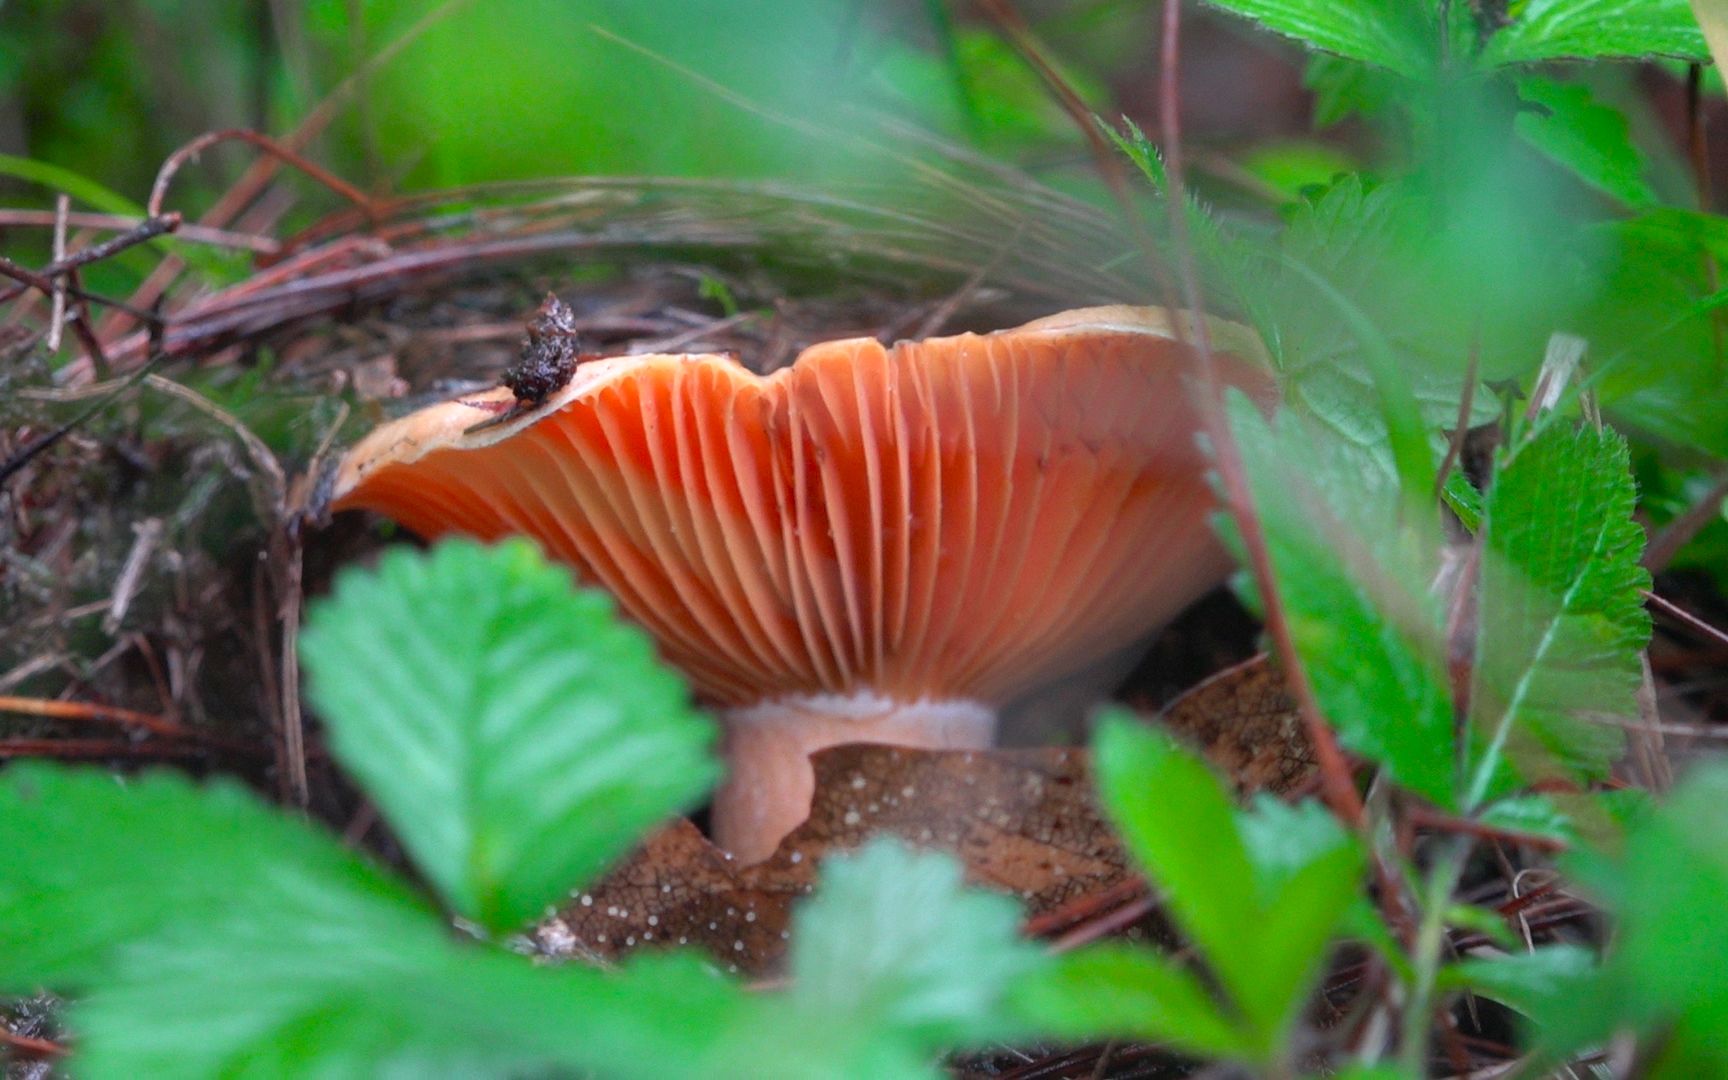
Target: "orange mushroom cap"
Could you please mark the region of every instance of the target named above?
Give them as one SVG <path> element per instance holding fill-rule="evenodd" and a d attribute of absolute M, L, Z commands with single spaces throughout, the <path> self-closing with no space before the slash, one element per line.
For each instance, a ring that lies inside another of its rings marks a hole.
<path fill-rule="evenodd" d="M 339 464 L 331 506 L 379 510 L 428 538 L 455 531 L 485 539 L 524 534 L 613 594 L 706 698 L 732 713 L 732 742 L 749 743 L 739 725 L 775 728 L 823 717 L 833 732 L 799 738 L 792 756 L 842 741 L 904 741 L 922 745 L 987 745 L 995 706 L 1157 627 L 1222 578 L 1229 563 L 1206 521 L 1213 503 L 1186 378 L 1190 369 L 1167 310 L 1104 306 L 1063 313 L 1005 331 L 882 345 L 874 339 L 835 340 L 806 349 L 792 365 L 762 377 L 719 355 L 644 355 L 588 360 L 532 410 L 487 424 L 516 401 L 506 387 L 426 408 L 371 432 Z M 1224 379 L 1267 401 L 1273 389 L 1257 338 L 1238 325 L 1208 321 Z M 752 858 L 770 854 L 777 836 L 732 842 Z M 868 719 L 887 719 L 888 731 L 879 739 Z"/>

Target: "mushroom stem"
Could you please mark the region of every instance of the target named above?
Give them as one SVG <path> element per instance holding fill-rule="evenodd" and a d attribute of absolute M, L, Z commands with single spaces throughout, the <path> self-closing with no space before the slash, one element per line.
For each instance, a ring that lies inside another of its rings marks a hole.
<path fill-rule="evenodd" d="M 771 857 L 781 840 L 809 815 L 815 782 L 809 755 L 827 747 L 850 743 L 876 743 L 928 749 L 982 749 L 992 745 L 996 723 L 995 709 L 972 700 L 897 702 L 867 692 L 857 695 L 816 695 L 784 698 L 723 711 L 728 776 L 715 795 L 711 816 L 715 843 L 749 865 Z"/>

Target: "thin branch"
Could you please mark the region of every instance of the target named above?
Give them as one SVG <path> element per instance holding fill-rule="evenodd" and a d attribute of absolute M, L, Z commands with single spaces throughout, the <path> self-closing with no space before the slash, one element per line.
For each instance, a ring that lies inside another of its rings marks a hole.
<path fill-rule="evenodd" d="M 1050 953 L 1064 953 L 1101 939 L 1132 925 L 1155 910 L 1158 905 L 1157 898 L 1148 895 L 1127 903 L 1121 907 L 1083 923 L 1052 941 L 1049 946 Z"/>
<path fill-rule="evenodd" d="M 1721 644 L 1728 644 L 1728 632 L 1709 623 L 1674 603 L 1649 590 L 1641 590 L 1641 594 L 1648 602 L 1673 619 L 1704 637 Z"/>
<path fill-rule="evenodd" d="M 209 246 L 242 250 L 264 255 L 273 254 L 280 250 L 280 242 L 270 237 L 180 222 L 181 215 L 175 211 L 156 219 L 142 219 L 114 214 L 74 211 L 67 215 L 68 225 L 78 228 L 118 231 L 129 235 L 147 226 L 158 231 L 123 246 L 128 247 L 166 232 L 172 232 L 180 239 Z M 0 227 L 52 227 L 55 219 L 52 211 L 0 208 Z M 112 242 L 107 241 L 74 254 L 82 262 L 94 261 L 88 254 Z M 154 223 L 176 222 L 170 227 L 159 227 Z M 111 250 L 98 257 L 105 258 L 115 253 Z M 44 272 L 54 269 L 51 265 Z"/>
<path fill-rule="evenodd" d="M 57 353 L 60 345 L 66 308 L 66 296 L 63 283 L 56 282 L 53 290 L 49 325 L 46 343 L 47 350 L 51 353 Z M 52 252 L 54 261 L 59 262 L 64 259 L 66 246 L 66 217 L 70 209 L 70 198 L 62 192 L 56 197 L 55 220 L 52 236 Z M 15 286 L 16 291 L 22 292 L 24 286 Z"/>
<path fill-rule="evenodd" d="M 23 267 L 0 254 L 0 275 L 36 289 L 50 298 L 56 289 L 55 282 L 41 274 Z M 67 286 L 66 291 L 68 295 L 124 312 L 145 325 L 159 325 L 161 320 L 157 315 L 135 308 L 124 302 L 86 291 L 79 287 Z M 18 291 L 11 291 L 8 296 L 16 296 Z"/>
<path fill-rule="evenodd" d="M 1436 501 L 1440 499 L 1452 467 L 1459 461 L 1468 432 L 1475 391 L 1479 376 L 1481 333 L 1479 317 L 1473 330 L 1464 385 L 1462 389 L 1459 409 L 1454 428 L 1445 454 L 1436 474 L 1433 496 Z"/>
<path fill-rule="evenodd" d="M 1728 469 L 1725 469 L 1700 499 L 1650 539 L 1642 560 L 1645 567 L 1655 574 L 1666 568 L 1682 548 L 1706 526 L 1715 520 L 1724 501 L 1728 496 Z"/>
<path fill-rule="evenodd" d="M 162 214 L 161 206 L 170 183 L 185 163 L 213 145 L 226 141 L 243 141 L 294 167 L 353 203 L 375 221 L 379 213 L 375 202 L 361 190 L 303 156 L 289 145 L 255 131 L 235 128 L 208 132 L 192 140 L 168 156 L 159 170 L 146 205 L 147 212 L 154 218 Z"/>
<path fill-rule="evenodd" d="M 82 760 L 175 759 L 201 757 L 210 753 L 209 748 L 198 743 L 178 741 L 134 741 L 107 739 L 0 739 L 0 760 L 35 758 Z"/>
<path fill-rule="evenodd" d="M 1093 112 L 1050 60 L 1028 25 L 1008 0 L 978 0 L 979 5 L 994 22 L 1012 46 L 1040 77 L 1087 141 L 1095 166 L 1121 208 L 1125 219 L 1132 224 L 1141 224 L 1141 217 L 1134 202 L 1127 173 L 1120 157 L 1101 135 Z"/>
<path fill-rule="evenodd" d="M 40 1056 L 62 1056 L 68 1053 L 68 1048 L 60 1043 L 52 1040 L 17 1034 L 0 1024 L 0 1045 L 4 1045 L 23 1053 Z"/>
<path fill-rule="evenodd" d="M 93 703 L 0 695 L 0 712 L 41 717 L 47 719 L 86 723 L 108 724 L 143 731 L 166 738 L 209 745 L 249 754 L 257 754 L 257 748 L 249 744 L 225 738 L 214 733 L 188 727 L 165 717 L 124 708 Z"/>
<path fill-rule="evenodd" d="M 1159 117 L 1169 190 L 1168 207 L 1184 306 L 1193 313 L 1194 342 L 1182 342 L 1195 347 L 1202 384 L 1204 416 L 1230 511 L 1238 526 L 1262 598 L 1267 626 L 1313 747 L 1322 780 L 1322 795 L 1337 815 L 1357 832 L 1365 825 L 1365 810 L 1348 764 L 1324 716 L 1290 632 L 1263 528 L 1255 510 L 1243 460 L 1224 412 L 1224 391 L 1215 363 L 1187 226 L 1179 113 L 1180 3 L 1176 0 L 1165 0 L 1162 21 Z M 1171 320 L 1179 336 L 1186 337 L 1185 319 Z"/>
<path fill-rule="evenodd" d="M 54 261 L 37 272 L 42 279 L 51 280 L 67 275 L 83 266 L 104 260 L 120 252 L 165 234 L 177 232 L 182 226 L 182 216 L 177 212 L 144 219 L 121 234 L 67 256 L 62 249 L 56 248 Z M 103 218 L 109 221 L 124 221 L 128 219 L 110 218 L 100 215 L 77 215 L 67 214 L 63 220 L 69 224 L 78 218 Z M 13 299 L 22 292 L 23 287 L 15 287 L 0 293 L 0 304 Z"/>
<path fill-rule="evenodd" d="M 1408 810 L 1409 820 L 1416 826 L 1475 838 L 1479 840 L 1494 841 L 1550 852 L 1568 851 L 1569 845 L 1558 838 L 1498 828 L 1481 822 L 1445 814 L 1415 805 Z"/>
<path fill-rule="evenodd" d="M 1100 891 L 1081 896 L 1066 904 L 1027 919 L 1022 928 L 1022 934 L 1027 937 L 1045 937 L 1059 930 L 1070 927 L 1146 895 L 1148 890 L 1145 882 L 1135 876 Z"/>
<path fill-rule="evenodd" d="M 87 422 L 119 396 L 125 390 L 147 376 L 164 355 L 157 351 L 145 364 L 130 376 L 107 384 L 112 387 L 96 401 L 62 425 L 35 438 L 16 451 L 0 464 L 0 486 L 61 439 Z M 0 264 L 6 261 L 0 257 Z"/>

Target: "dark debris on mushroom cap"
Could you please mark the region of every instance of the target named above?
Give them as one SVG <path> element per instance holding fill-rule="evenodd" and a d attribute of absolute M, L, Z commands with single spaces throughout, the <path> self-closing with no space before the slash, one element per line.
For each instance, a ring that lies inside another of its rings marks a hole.
<path fill-rule="evenodd" d="M 567 385 L 580 361 L 580 347 L 574 311 L 554 294 L 549 293 L 527 328 L 518 359 L 501 377 L 501 384 L 512 391 L 519 407 L 538 407 L 553 393 Z"/>

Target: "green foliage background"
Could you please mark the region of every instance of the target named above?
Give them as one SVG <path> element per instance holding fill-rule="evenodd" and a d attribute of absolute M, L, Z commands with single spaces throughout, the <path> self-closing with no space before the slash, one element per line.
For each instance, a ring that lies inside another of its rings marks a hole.
<path fill-rule="evenodd" d="M 1532 1071 L 1629 1037 L 1647 1076 L 1720 1073 L 1728 1026 L 1719 913 L 1728 903 L 1722 766 L 1702 767 L 1667 798 L 1604 791 L 1638 701 L 1650 633 L 1639 513 L 1658 528 L 1700 499 L 1728 459 L 1728 369 L 1720 323 L 1728 233 L 1640 86 L 1707 60 L 1706 43 L 1685 0 L 1212 0 L 1213 17 L 1305 70 L 1316 128 L 1189 177 L 1180 204 L 1158 148 L 1131 124 L 1106 124 L 1144 183 L 1135 197 L 1157 248 L 1215 310 L 1251 323 L 1266 343 L 1286 397 L 1275 418 L 1237 397 L 1209 434 L 1236 503 L 1219 528 L 1247 564 L 1263 552 L 1268 573 L 1238 579 L 1244 601 L 1278 620 L 1317 715 L 1375 779 L 1370 805 L 1236 801 L 1199 759 L 1133 719 L 1103 722 L 1094 743 L 1100 800 L 1190 948 L 1183 956 L 1111 943 L 1051 957 L 1017 938 L 1013 903 L 965 888 L 953 861 L 884 843 L 833 861 L 796 922 L 789 987 L 754 993 L 691 956 L 643 957 L 615 971 L 537 968 L 507 948 L 509 935 L 604 868 L 655 822 L 700 804 L 716 776 L 710 727 L 642 637 L 526 547 L 454 543 L 349 575 L 309 622 L 304 659 L 333 753 L 401 837 L 423 889 L 231 784 L 28 765 L 0 771 L 0 990 L 68 992 L 82 1075 L 449 1071 L 475 1076 L 590 1069 L 609 1075 L 933 1075 L 941 1052 L 1010 1038 L 1149 1039 L 1278 1078 L 1302 1068 L 1304 1005 L 1340 940 L 1366 948 L 1397 988 L 1401 1029 L 1354 1064 L 1358 1076 L 1425 1076 L 1436 1013 L 1468 990 L 1526 1016 Z M 908 117 L 971 150 L 1024 164 L 1054 154 L 1050 182 L 1109 208 L 1060 112 L 999 37 L 946 4 L 514 2 L 458 6 L 375 72 L 314 150 L 382 191 L 586 172 L 778 177 L 825 191 L 870 184 L 907 166 L 872 141 L 871 111 Z M 160 157 L 197 130 L 250 123 L 282 131 L 435 8 L 423 0 L 288 5 L 41 0 L 0 8 L 0 83 L 21 152 L 0 161 L 24 204 L 63 188 L 90 208 L 133 214 Z M 1458 895 L 1479 833 L 1568 848 L 1557 867 L 1614 922 L 1605 944 L 1527 947 Z M 1144 5 L 1069 7 L 1039 26 L 1090 100 L 1139 57 L 1111 45 L 1146 27 Z M 1719 510 L 1678 559 L 1728 587 L 1728 523 Z M 1441 458 L 1457 418 L 1494 427 L 1498 445 L 1467 473 Z M 1462 550 L 1473 565 L 1476 634 L 1456 641 L 1451 573 Z M 175 203 L 205 206 L 240 158 L 190 174 Z M 1453 958 L 1449 930 L 1479 930 L 1500 952 Z M 1530 406 L 1539 368 L 1572 365 L 1553 398 Z M 1409 846 L 1419 812 L 1451 826 Z M 136 278 L 138 258 L 91 273 Z"/>

